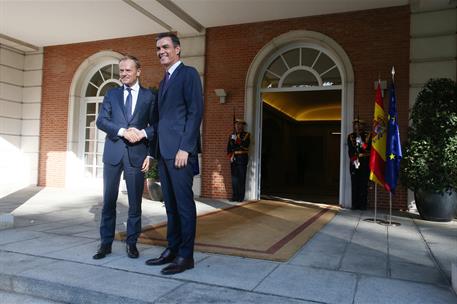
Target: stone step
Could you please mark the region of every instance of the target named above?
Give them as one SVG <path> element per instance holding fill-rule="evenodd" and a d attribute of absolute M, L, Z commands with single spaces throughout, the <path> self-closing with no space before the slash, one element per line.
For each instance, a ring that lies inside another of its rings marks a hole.
<path fill-rule="evenodd" d="M 0 289 L 6 292 L 41 298 L 56 302 L 78 304 L 86 304 L 111 303 L 115 304 L 119 303 L 132 304 L 142 304 L 153 303 L 150 301 L 107 293 L 102 291 L 75 286 L 39 279 L 18 275 L 10 275 L 0 273 Z"/>

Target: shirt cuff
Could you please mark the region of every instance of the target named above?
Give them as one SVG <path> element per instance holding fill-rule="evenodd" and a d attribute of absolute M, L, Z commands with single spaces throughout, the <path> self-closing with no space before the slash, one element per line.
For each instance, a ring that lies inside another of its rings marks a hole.
<path fill-rule="evenodd" d="M 120 128 L 117 134 L 118 134 L 119 137 L 123 137 L 125 130 L 125 128 Z"/>
<path fill-rule="evenodd" d="M 146 139 L 147 138 L 148 138 L 146 131 L 144 129 L 140 130 L 142 131 Z"/>

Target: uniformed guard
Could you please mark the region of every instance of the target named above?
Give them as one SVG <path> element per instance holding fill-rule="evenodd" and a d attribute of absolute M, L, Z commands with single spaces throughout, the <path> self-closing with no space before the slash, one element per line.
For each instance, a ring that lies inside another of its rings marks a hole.
<path fill-rule="evenodd" d="M 371 133 L 364 131 L 363 126 L 364 122 L 358 118 L 353 121 L 353 133 L 349 134 L 347 139 L 348 147 L 348 152 L 350 160 L 350 167 L 352 190 L 352 209 L 357 209 L 366 210 L 367 206 L 367 196 L 369 176 L 370 172 L 369 163 L 369 157 L 372 143 L 371 138 Z"/>
<path fill-rule="evenodd" d="M 228 140 L 227 151 L 231 164 L 232 192 L 232 196 L 231 201 L 236 201 L 240 202 L 244 201 L 247 166 L 249 157 L 250 133 L 245 131 L 244 132 L 245 121 L 241 119 L 234 119 L 234 129 Z"/>

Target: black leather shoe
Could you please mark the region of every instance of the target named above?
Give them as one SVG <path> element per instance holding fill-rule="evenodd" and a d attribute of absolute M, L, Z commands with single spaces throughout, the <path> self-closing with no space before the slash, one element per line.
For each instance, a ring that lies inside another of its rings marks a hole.
<path fill-rule="evenodd" d="M 186 270 L 194 268 L 194 262 L 193 258 L 187 258 L 177 257 L 173 262 L 161 270 L 162 275 L 171 275 L 183 272 Z"/>
<path fill-rule="evenodd" d="M 106 255 L 111 253 L 112 251 L 112 245 L 110 244 L 101 244 L 95 255 L 94 254 L 93 259 L 101 259 L 105 257 Z"/>
<path fill-rule="evenodd" d="M 176 257 L 174 253 L 169 249 L 167 248 L 159 257 L 147 260 L 145 263 L 150 266 L 163 265 L 172 262 L 175 258 Z"/>
<path fill-rule="evenodd" d="M 126 247 L 126 251 L 129 258 L 138 258 L 139 256 L 139 252 L 136 246 L 136 244 L 127 244 Z"/>

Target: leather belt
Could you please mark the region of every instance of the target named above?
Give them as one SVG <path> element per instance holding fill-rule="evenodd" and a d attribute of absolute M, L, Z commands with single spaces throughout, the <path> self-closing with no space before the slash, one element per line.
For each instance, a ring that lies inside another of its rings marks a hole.
<path fill-rule="evenodd" d="M 237 155 L 244 154 L 248 154 L 248 151 L 235 151 L 234 154 Z"/>

